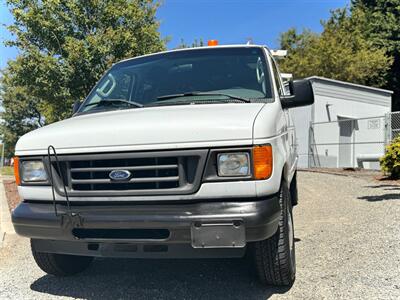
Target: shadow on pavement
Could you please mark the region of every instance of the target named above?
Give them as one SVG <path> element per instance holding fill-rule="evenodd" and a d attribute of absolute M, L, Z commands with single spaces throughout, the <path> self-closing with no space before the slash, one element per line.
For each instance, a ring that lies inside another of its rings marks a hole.
<path fill-rule="evenodd" d="M 400 191 L 400 185 L 396 184 L 378 184 L 376 185 L 368 185 L 364 187 L 366 188 L 381 189 L 381 190 L 386 191 L 390 191 L 390 192 L 380 195 L 372 195 L 362 196 L 358 197 L 358 199 L 363 200 L 365 200 L 369 202 L 374 202 L 390 200 L 400 200 L 400 193 L 397 191 Z"/>
<path fill-rule="evenodd" d="M 364 196 L 358 197 L 358 199 L 365 200 L 369 202 L 373 202 L 391 200 L 400 200 L 400 193 L 386 193 L 388 194 L 378 195 Z"/>
<path fill-rule="evenodd" d="M 291 288 L 267 288 L 258 283 L 254 270 L 249 262 L 244 259 L 171 260 L 101 259 L 97 259 L 87 271 L 72 277 L 58 278 L 48 275 L 43 276 L 31 284 L 31 289 L 38 292 L 54 295 L 88 299 L 229 299 L 266 299 L 275 294 L 283 294 Z"/>
<path fill-rule="evenodd" d="M 381 184 L 377 185 L 372 185 L 366 186 L 364 187 L 371 188 L 383 188 L 387 190 L 400 190 L 400 185 L 386 184 Z"/>

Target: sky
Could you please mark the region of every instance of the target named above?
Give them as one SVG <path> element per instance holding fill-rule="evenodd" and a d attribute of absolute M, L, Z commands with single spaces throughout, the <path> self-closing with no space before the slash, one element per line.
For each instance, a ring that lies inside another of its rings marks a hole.
<path fill-rule="evenodd" d="M 320 21 L 329 17 L 330 10 L 349 6 L 350 0 L 164 0 L 157 13 L 157 18 L 161 21 L 160 30 L 162 38 L 168 37 L 170 41 L 167 45 L 168 49 L 175 48 L 182 39 L 190 45 L 195 39 L 201 38 L 205 41 L 212 39 L 218 40 L 220 44 L 231 44 L 246 43 L 250 37 L 255 44 L 266 45 L 275 50 L 279 45 L 279 34 L 293 27 L 300 30 L 306 28 L 310 29 L 316 32 L 321 32 L 322 28 Z M 0 26 L 0 69 L 4 68 L 8 59 L 14 59 L 18 53 L 17 49 L 4 46 L 4 41 L 13 38 L 4 26 Z M 4 0 L 0 0 L 0 24 L 8 25 L 13 22 L 13 18 L 8 9 Z"/>

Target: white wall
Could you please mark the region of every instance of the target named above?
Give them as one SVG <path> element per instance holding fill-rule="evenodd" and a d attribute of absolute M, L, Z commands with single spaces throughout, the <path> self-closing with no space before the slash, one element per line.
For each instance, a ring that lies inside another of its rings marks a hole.
<path fill-rule="evenodd" d="M 299 167 L 308 167 L 309 163 L 309 126 L 311 119 L 315 122 L 328 122 L 326 123 L 318 124 L 314 126 L 314 135 L 316 144 L 330 144 L 339 143 L 340 129 L 338 121 L 338 116 L 343 118 L 359 118 L 383 116 L 387 113 L 391 111 L 391 93 L 387 91 L 366 87 L 320 78 L 312 78 L 312 84 L 315 96 L 315 102 L 313 106 L 292 109 L 291 112 L 296 127 L 298 140 L 299 163 Z M 383 144 L 373 143 L 374 142 L 384 141 L 384 127 L 385 125 L 383 117 L 371 120 L 359 120 L 352 125 L 350 122 L 342 123 L 342 126 L 355 126 L 352 136 L 348 138 L 352 142 L 367 142 L 367 144 L 362 144 L 343 146 L 348 148 L 342 148 L 342 160 L 344 156 L 343 153 L 351 152 L 351 162 L 352 166 L 357 166 L 356 157 L 360 154 L 383 154 L 384 150 Z M 340 167 L 338 156 L 340 150 L 338 145 L 319 145 L 314 148 L 315 157 L 310 157 L 311 161 L 315 160 L 317 164 L 326 167 Z M 373 163 L 366 163 L 365 167 L 378 166 Z"/>
<path fill-rule="evenodd" d="M 391 110 L 391 94 L 380 92 L 373 90 L 368 91 L 351 86 L 342 86 L 328 82 L 324 82 L 314 81 L 312 84 L 316 99 L 314 106 L 315 115 L 314 118 L 314 122 L 335 121 L 337 120 L 337 115 L 347 116 L 357 118 L 382 116 Z M 326 104 L 330 104 L 329 109 L 332 117 L 329 121 Z"/>

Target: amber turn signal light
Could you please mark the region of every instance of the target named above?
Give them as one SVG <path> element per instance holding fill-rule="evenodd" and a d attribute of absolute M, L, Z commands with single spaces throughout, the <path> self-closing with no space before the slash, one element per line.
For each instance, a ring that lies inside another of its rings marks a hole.
<path fill-rule="evenodd" d="M 269 178 L 272 174 L 273 166 L 273 160 L 272 149 L 271 145 L 265 145 L 263 146 L 255 146 L 253 149 L 253 164 L 254 178 L 258 180 L 261 180 Z"/>
<path fill-rule="evenodd" d="M 21 184 L 21 181 L 19 171 L 19 157 L 14 157 L 14 173 L 16 184 L 19 185 Z"/>
<path fill-rule="evenodd" d="M 209 40 L 208 42 L 208 46 L 217 46 L 218 45 L 218 41 L 216 40 Z"/>

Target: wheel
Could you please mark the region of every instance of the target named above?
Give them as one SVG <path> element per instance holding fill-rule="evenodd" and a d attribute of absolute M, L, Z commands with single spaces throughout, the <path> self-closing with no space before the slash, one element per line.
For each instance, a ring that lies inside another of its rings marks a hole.
<path fill-rule="evenodd" d="M 76 274 L 83 271 L 88 268 L 92 261 L 93 261 L 93 257 L 83 256 L 68 255 L 51 253 L 37 252 L 34 248 L 32 241 L 31 242 L 31 248 L 34 259 L 38 266 L 45 272 L 52 275 L 57 276 L 67 276 Z"/>
<path fill-rule="evenodd" d="M 253 254 L 259 278 L 263 284 L 281 286 L 290 286 L 294 283 L 296 270 L 295 261 L 295 254 L 294 233 L 291 201 L 289 188 L 284 184 L 282 184 L 279 196 L 279 198 L 281 209 L 281 213 L 278 230 L 273 236 L 265 240 L 253 243 Z"/>

